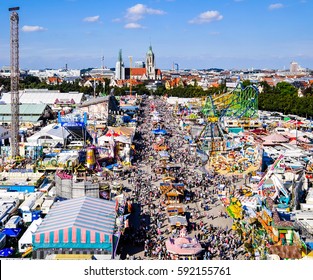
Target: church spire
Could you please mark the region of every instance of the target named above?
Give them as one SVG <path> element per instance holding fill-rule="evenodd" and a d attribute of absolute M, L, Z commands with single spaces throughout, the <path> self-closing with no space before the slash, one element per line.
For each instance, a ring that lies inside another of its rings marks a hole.
<path fill-rule="evenodd" d="M 148 79 L 156 80 L 155 79 L 155 67 L 154 54 L 152 50 L 152 46 L 150 42 L 150 44 L 149 49 L 146 54 L 146 71 Z"/>
<path fill-rule="evenodd" d="M 115 76 L 117 80 L 124 80 L 125 78 L 125 71 L 124 64 L 122 58 L 122 49 L 120 49 L 119 52 L 118 59 L 116 63 Z"/>
<path fill-rule="evenodd" d="M 118 61 L 121 62 L 122 62 L 122 49 L 120 49 L 119 52 Z"/>

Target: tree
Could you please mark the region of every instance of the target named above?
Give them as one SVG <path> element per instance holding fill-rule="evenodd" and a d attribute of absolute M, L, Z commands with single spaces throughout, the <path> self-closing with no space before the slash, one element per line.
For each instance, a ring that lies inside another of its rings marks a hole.
<path fill-rule="evenodd" d="M 251 81 L 249 80 L 244 80 L 242 83 L 243 87 L 245 88 L 250 85 L 251 85 Z"/>

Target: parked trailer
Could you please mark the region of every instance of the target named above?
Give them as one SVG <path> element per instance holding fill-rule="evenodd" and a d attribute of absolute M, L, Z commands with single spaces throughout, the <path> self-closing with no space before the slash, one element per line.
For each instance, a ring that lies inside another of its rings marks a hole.
<path fill-rule="evenodd" d="M 22 224 L 22 220 L 20 216 L 14 215 L 14 217 L 13 215 L 5 225 L 5 228 L 19 228 Z"/>

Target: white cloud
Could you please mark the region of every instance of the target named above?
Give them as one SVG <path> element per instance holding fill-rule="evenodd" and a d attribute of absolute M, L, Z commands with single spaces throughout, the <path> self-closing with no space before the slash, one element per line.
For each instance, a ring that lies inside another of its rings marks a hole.
<path fill-rule="evenodd" d="M 189 21 L 189 23 L 194 24 L 210 23 L 210 22 L 214 21 L 218 21 L 223 19 L 223 16 L 217 11 L 207 11 L 203 13 L 202 13 L 195 18 Z"/>
<path fill-rule="evenodd" d="M 284 7 L 284 5 L 280 3 L 275 3 L 277 4 L 273 4 L 269 5 L 268 9 L 269 7 L 269 11 L 270 10 L 280 9 Z"/>
<path fill-rule="evenodd" d="M 164 15 L 165 13 L 164 11 L 150 8 L 145 5 L 141 4 L 137 4 L 127 9 L 127 12 L 125 17 L 129 20 L 133 21 L 137 21 L 143 18 L 145 14 L 146 15 Z"/>
<path fill-rule="evenodd" d="M 96 15 L 98 16 L 93 16 L 84 18 L 83 21 L 86 22 L 99 22 L 100 18 L 100 16 Z"/>
<path fill-rule="evenodd" d="M 128 23 L 123 27 L 126 29 L 139 29 L 144 28 L 143 26 L 137 23 Z"/>
<path fill-rule="evenodd" d="M 22 27 L 22 31 L 25 32 L 34 32 L 45 31 L 46 29 L 40 26 L 31 26 L 25 25 Z"/>
<path fill-rule="evenodd" d="M 121 22 L 121 18 L 115 18 L 111 21 L 114 22 Z"/>

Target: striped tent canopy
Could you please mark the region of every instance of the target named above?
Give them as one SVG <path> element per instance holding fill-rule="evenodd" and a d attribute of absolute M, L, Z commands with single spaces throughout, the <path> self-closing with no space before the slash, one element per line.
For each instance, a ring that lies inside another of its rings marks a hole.
<path fill-rule="evenodd" d="M 83 249 L 87 248 L 102 249 L 111 252 L 113 247 L 113 237 L 116 218 L 115 202 L 89 197 L 82 197 L 80 198 L 68 200 L 55 203 L 37 230 L 33 235 L 33 246 L 34 250 L 48 248 L 70 248 Z"/>

